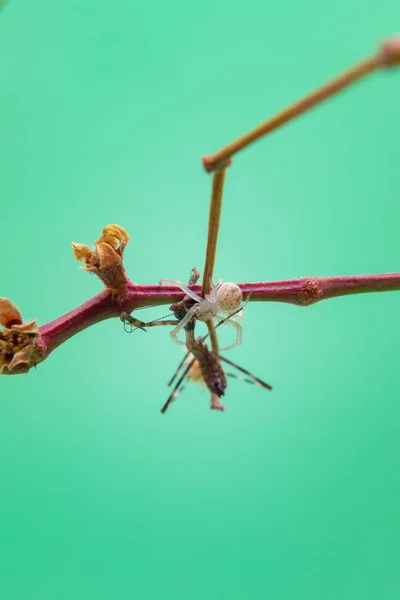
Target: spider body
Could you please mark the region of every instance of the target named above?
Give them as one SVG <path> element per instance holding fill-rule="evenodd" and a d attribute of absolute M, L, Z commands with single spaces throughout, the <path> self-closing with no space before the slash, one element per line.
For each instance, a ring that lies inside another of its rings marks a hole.
<path fill-rule="evenodd" d="M 188 326 L 193 323 L 195 319 L 205 322 L 217 320 L 219 321 L 224 320 L 226 324 L 236 328 L 236 342 L 223 350 L 226 350 L 240 345 L 242 337 L 242 329 L 239 321 L 243 320 L 242 310 L 228 320 L 225 320 L 227 315 L 231 312 L 236 310 L 240 307 L 243 298 L 240 287 L 236 283 L 220 281 L 216 284 L 212 284 L 210 293 L 203 298 L 193 291 L 185 284 L 177 280 L 161 279 L 160 284 L 166 284 L 180 287 L 186 294 L 184 300 L 176 303 L 170 307 L 179 321 L 178 325 L 171 331 L 171 335 L 176 343 L 181 343 L 177 336 L 182 329 L 188 330 Z M 195 302 L 191 307 L 187 309 L 189 299 Z M 186 308 L 186 315 L 182 314 Z"/>

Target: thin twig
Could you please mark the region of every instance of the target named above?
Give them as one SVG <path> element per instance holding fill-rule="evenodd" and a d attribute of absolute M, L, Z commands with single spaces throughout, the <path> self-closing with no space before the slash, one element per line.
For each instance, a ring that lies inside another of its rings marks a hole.
<path fill-rule="evenodd" d="M 395 66 L 400 63 L 400 38 L 394 38 L 386 41 L 374 55 L 361 62 L 302 99 L 295 103 L 246 134 L 226 146 L 214 155 L 202 157 L 203 166 L 207 172 L 211 172 L 230 163 L 231 157 L 257 140 L 266 135 L 325 100 L 379 68 Z"/>
<path fill-rule="evenodd" d="M 208 235 L 205 264 L 203 272 L 202 289 L 201 295 L 204 297 L 211 289 L 212 280 L 214 271 L 217 245 L 222 205 L 223 189 L 226 172 L 226 168 L 215 172 L 213 176 L 208 228 Z M 210 334 L 210 341 L 213 352 L 218 356 L 219 350 L 219 346 L 217 333 L 214 328 L 213 321 L 205 321 Z"/>
<path fill-rule="evenodd" d="M 217 333 L 215 329 L 214 323 L 211 321 L 207 321 L 206 324 L 210 335 L 210 339 L 212 350 L 215 354 L 219 354 L 219 345 Z"/>
<path fill-rule="evenodd" d="M 202 289 L 202 294 L 203 298 L 210 290 L 214 269 L 219 229 L 222 205 L 223 188 L 225 179 L 226 169 L 224 169 L 213 174 L 212 188 L 212 192 L 210 204 L 208 231 L 208 236 L 206 254 L 205 264 L 203 272 Z"/>

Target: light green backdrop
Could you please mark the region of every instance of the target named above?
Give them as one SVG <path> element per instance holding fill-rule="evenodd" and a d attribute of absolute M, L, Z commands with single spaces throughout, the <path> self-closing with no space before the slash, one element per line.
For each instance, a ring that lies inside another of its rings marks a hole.
<path fill-rule="evenodd" d="M 119 321 L 104 322 L 69 341 L 28 376 L 1 378 L 0 431 L 0 596 L 1 600 L 140 599 L 208 600 L 289 599 L 393 600 L 399 597 L 400 410 L 399 397 L 400 293 L 341 298 L 305 309 L 280 304 L 250 305 L 246 310 L 243 346 L 229 356 L 275 385 L 272 393 L 232 381 L 223 414 L 210 412 L 207 395 L 192 385 L 164 417 L 158 413 L 168 394 L 166 382 L 183 354 L 163 330 L 126 335 Z M 102 288 L 97 280 L 80 270 L 68 247 L 71 240 L 91 244 L 109 222 L 127 227 L 133 239 L 126 252 L 127 271 L 135 282 L 156 283 L 161 276 L 186 280 L 193 264 L 203 269 L 210 183 L 198 160 L 373 51 L 379 39 L 400 29 L 400 4 L 394 0 L 320 2 L 217 1 L 187 2 L 10 0 L 0 12 L 0 99 L 1 295 L 13 299 L 27 318 L 43 323 L 75 307 Z M 380 73 L 238 156 L 228 174 L 215 277 L 239 282 L 322 275 L 400 271 L 399 206 L 399 139 L 400 73 Z M 166 313 L 165 307 L 147 312 L 149 319 Z"/>

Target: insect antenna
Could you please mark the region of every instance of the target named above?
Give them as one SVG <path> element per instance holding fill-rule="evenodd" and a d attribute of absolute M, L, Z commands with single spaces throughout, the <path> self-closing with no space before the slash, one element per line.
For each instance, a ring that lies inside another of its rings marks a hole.
<path fill-rule="evenodd" d="M 161 413 L 165 413 L 169 406 L 175 399 L 183 389 L 181 386 L 182 383 L 192 367 L 195 361 L 195 358 L 193 358 L 184 370 L 181 376 L 176 384 L 173 389 L 169 397 L 164 405 L 161 410 Z"/>

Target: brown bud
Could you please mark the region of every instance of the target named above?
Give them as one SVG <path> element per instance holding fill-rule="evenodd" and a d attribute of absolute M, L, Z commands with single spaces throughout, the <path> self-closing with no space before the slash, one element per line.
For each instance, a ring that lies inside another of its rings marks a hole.
<path fill-rule="evenodd" d="M 122 257 L 126 245 L 129 241 L 129 236 L 125 229 L 117 225 L 114 224 L 106 226 L 103 230 L 102 235 L 95 243 L 95 249 L 92 250 L 84 244 L 72 243 L 73 252 L 76 259 L 86 263 L 84 269 L 94 273 L 102 280 L 106 287 L 114 290 L 125 284 L 128 280 L 127 276 L 124 269 Z"/>
<path fill-rule="evenodd" d="M 0 322 L 3 327 L 0 331 L 0 374 L 12 375 L 26 372 L 37 363 L 37 355 L 36 341 L 40 334 L 35 320 L 28 323 L 23 323 L 20 311 L 11 301 L 5 298 L 0 298 Z"/>
<path fill-rule="evenodd" d="M 0 323 L 3 327 L 7 328 L 15 324 L 22 324 L 22 317 L 20 312 L 16 305 L 7 298 L 0 298 Z"/>
<path fill-rule="evenodd" d="M 75 258 L 79 261 L 81 261 L 85 262 L 86 260 L 92 253 L 91 249 L 87 246 L 86 245 L 72 242 L 71 244 Z"/>

